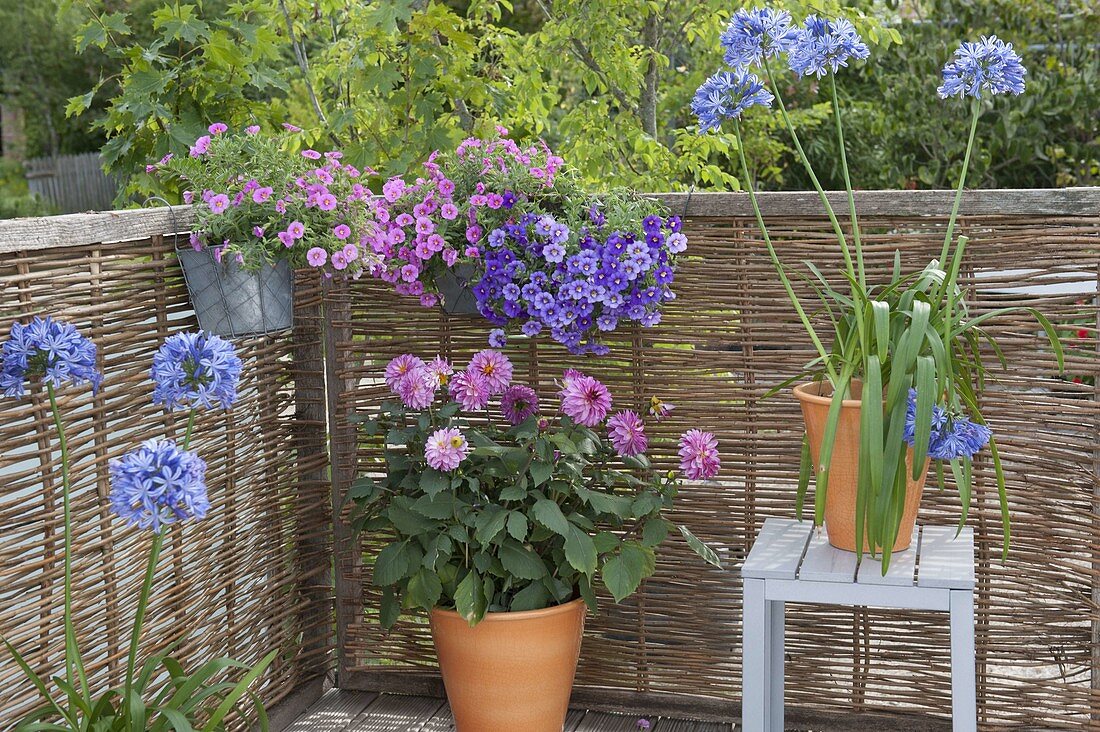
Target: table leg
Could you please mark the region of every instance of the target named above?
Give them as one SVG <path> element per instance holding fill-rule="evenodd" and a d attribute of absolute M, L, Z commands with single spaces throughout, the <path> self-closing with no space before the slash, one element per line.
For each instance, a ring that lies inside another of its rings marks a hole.
<path fill-rule="evenodd" d="M 770 697 L 771 621 L 769 615 L 769 604 L 765 598 L 765 581 L 760 579 L 745 579 L 743 585 L 743 673 L 742 728 L 745 732 L 771 732 L 769 708 Z"/>
<path fill-rule="evenodd" d="M 953 732 L 974 732 L 977 728 L 975 666 L 974 614 L 973 591 L 956 590 L 950 592 L 952 708 Z"/>
<path fill-rule="evenodd" d="M 769 626 L 769 641 L 770 645 L 768 674 L 769 680 L 769 707 L 768 728 L 769 732 L 784 732 L 784 675 L 785 647 L 784 638 L 785 632 L 784 623 L 785 603 L 781 601 L 768 601 Z"/>

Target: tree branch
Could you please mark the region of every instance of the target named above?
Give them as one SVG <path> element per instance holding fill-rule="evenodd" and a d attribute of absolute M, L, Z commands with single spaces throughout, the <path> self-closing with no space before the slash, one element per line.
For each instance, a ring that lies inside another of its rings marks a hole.
<path fill-rule="evenodd" d="M 314 110 L 319 120 L 325 127 L 330 137 L 338 147 L 341 143 L 330 127 L 325 114 L 319 103 L 310 75 L 307 56 L 293 29 L 293 22 L 285 0 L 279 0 L 279 4 L 286 23 L 289 39 L 300 69 Z"/>
<path fill-rule="evenodd" d="M 611 94 L 619 102 L 620 106 L 634 114 L 639 116 L 639 109 L 619 87 L 612 83 L 586 45 L 579 39 L 571 35 L 569 41 L 575 54 L 590 70 L 594 72 Z M 548 0 L 535 0 L 548 21 L 555 20 L 547 4 Z"/>

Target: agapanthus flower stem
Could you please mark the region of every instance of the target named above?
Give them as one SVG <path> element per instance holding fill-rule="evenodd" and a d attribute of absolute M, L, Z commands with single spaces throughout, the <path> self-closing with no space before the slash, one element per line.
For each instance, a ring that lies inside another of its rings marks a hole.
<path fill-rule="evenodd" d="M 64 571 L 63 584 L 65 652 L 66 679 L 69 684 L 75 686 L 74 677 L 78 679 L 85 697 L 88 698 L 88 682 L 79 651 L 72 612 L 72 542 L 71 487 L 68 445 L 53 384 L 46 379 L 46 384 L 52 415 L 57 432 L 61 456 L 62 474 L 63 527 L 64 555 L 63 561 Z"/>
<path fill-rule="evenodd" d="M 828 73 L 833 111 L 838 142 L 839 154 L 849 206 L 849 212 L 852 229 L 853 244 L 855 249 L 858 280 L 862 288 L 866 289 L 866 278 L 859 226 L 855 206 L 854 197 L 849 168 L 847 161 L 839 101 L 837 90 L 835 73 Z"/>
<path fill-rule="evenodd" d="M 761 213 L 753 184 L 749 173 L 739 121 L 735 119 L 734 126 L 738 147 L 739 159 L 746 189 L 749 195 L 756 219 L 770 257 L 784 288 L 804 327 L 812 341 L 820 357 L 829 379 L 835 387 L 838 383 L 839 377 L 830 361 L 829 354 L 815 331 L 788 278 L 775 250 Z"/>
<path fill-rule="evenodd" d="M 826 211 L 838 239 L 845 262 L 850 274 L 855 277 L 854 267 L 846 237 L 833 208 L 803 148 L 786 108 L 778 86 L 773 77 L 768 60 L 765 58 L 763 63 L 766 74 L 774 96 L 779 106 L 781 117 L 791 137 L 799 157 Z"/>
<path fill-rule="evenodd" d="M 952 241 L 968 170 L 972 151 L 976 136 L 976 131 L 980 114 L 980 100 L 974 98 L 971 103 L 972 112 L 971 117 L 971 124 L 961 172 L 941 251 L 940 260 L 940 267 L 946 271 L 948 267 L 947 261 L 950 245 Z"/>

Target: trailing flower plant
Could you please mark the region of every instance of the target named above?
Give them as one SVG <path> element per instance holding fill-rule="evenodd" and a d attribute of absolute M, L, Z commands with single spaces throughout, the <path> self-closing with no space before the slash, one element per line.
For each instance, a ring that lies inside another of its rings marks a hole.
<path fill-rule="evenodd" d="M 378 225 L 370 241 L 372 251 L 384 261 L 372 274 L 391 283 L 399 294 L 417 297 L 423 306 L 432 307 L 439 301 L 438 280 L 450 272 L 471 284 L 480 314 L 502 329 L 494 335 L 490 345 L 503 346 L 504 328 L 520 330 L 529 337 L 544 332 L 576 354 L 587 352 L 606 353 L 599 336 L 616 328 L 620 321 L 652 326 L 660 320 L 662 303 L 675 297 L 671 290 L 677 256 L 687 248 L 679 217 L 670 217 L 658 202 L 620 190 L 596 197 L 581 191 L 561 160 L 543 142 L 524 148 L 508 138 L 503 127 L 492 140 L 466 139 L 449 155 L 433 154 L 415 182 L 393 177 L 382 186 L 382 198 L 373 202 Z"/>
<path fill-rule="evenodd" d="M 954 232 L 981 111 L 997 94 L 1022 94 L 1026 72 L 1012 46 L 993 36 L 962 44 L 943 70 L 940 98 L 970 98 L 971 122 L 965 157 L 939 257 L 917 272 L 903 273 L 898 252 L 890 279 L 879 283 L 869 282 L 846 156 L 836 77 L 851 62 L 869 57 L 868 48 L 848 21 L 811 15 L 798 27 L 787 12 L 762 8 L 736 11 L 721 39 L 728 67 L 702 84 L 692 103 L 701 134 L 731 121 L 737 139 L 742 173 L 770 259 L 817 353 L 800 377 L 826 381 L 833 393 L 818 464 L 812 467 L 808 442 L 803 442 L 803 465 L 798 494 L 799 515 L 811 472 L 816 472 L 815 523 L 822 522 L 835 435 L 843 399 L 862 381 L 859 471 L 855 520 L 857 548 L 881 546 L 885 574 L 901 518 L 908 478 L 919 479 L 925 462 L 915 458 L 907 469 L 906 448 L 935 460 L 942 484 L 942 464 L 949 466 L 962 501 L 960 527 L 965 523 L 972 493 L 972 458 L 988 444 L 1000 496 L 1006 553 L 1010 534 L 1004 478 L 997 446 L 979 408 L 977 392 L 988 374 L 979 346 L 988 342 L 1004 367 L 1004 356 L 981 324 L 1014 309 L 1030 311 L 1046 332 L 1061 369 L 1062 349 L 1048 319 L 1032 308 L 1006 308 L 971 316 L 957 281 L 968 238 Z M 786 267 L 780 260 L 762 218 L 745 159 L 740 118 L 751 106 L 770 108 L 774 101 L 817 192 L 836 236 L 845 286 L 836 290 L 812 264 L 808 280 L 833 329 L 821 335 L 794 290 Z M 784 73 L 816 77 L 831 100 L 846 190 L 850 231 L 844 230 L 808 159 L 780 94 L 789 82 Z"/>
<path fill-rule="evenodd" d="M 241 132 L 230 132 L 223 123 L 216 123 L 191 146 L 189 157 L 168 156 L 148 168 L 167 178 L 177 178 L 185 189 L 184 202 L 197 204 L 197 223 L 190 244 L 197 250 L 210 248 L 219 261 L 232 261 L 251 269 L 285 259 L 294 267 L 313 267 L 325 273 L 357 276 L 379 264 L 365 244 L 376 227 L 370 205 L 371 191 L 365 186 L 363 176 L 373 173 L 343 162 L 340 151 L 298 150 L 294 135 L 263 133 L 254 125 Z"/>
<path fill-rule="evenodd" d="M 78 645 L 73 618 L 72 583 L 72 523 L 69 449 L 55 391 L 66 383 L 76 386 L 89 384 L 95 393 L 102 379 L 96 365 L 96 347 L 71 325 L 48 318 L 36 318 L 28 325 L 13 323 L 9 339 L 3 344 L 0 388 L 7 397 L 23 397 L 28 380 L 39 379 L 45 384 L 61 452 L 63 523 L 63 618 L 65 645 L 65 676 L 52 678 L 55 691 L 6 640 L 4 644 L 46 703 L 15 725 L 17 732 L 44 730 L 114 732 L 162 732 L 198 729 L 208 732 L 224 729 L 223 721 L 274 658 L 274 651 L 252 668 L 227 658 L 212 660 L 188 674 L 168 654 L 171 649 L 155 654 L 138 667 L 138 648 L 159 554 L 171 525 L 204 519 L 210 508 L 205 481 L 206 464 L 195 452 L 188 450 L 198 410 L 217 405 L 227 409 L 235 402 L 241 362 L 230 343 L 203 333 L 180 333 L 168 339 L 153 360 L 154 401 L 170 411 L 188 410 L 188 422 L 182 445 L 168 439 L 151 439 L 123 457 L 110 460 L 110 501 L 113 512 L 131 525 L 154 533 L 131 633 L 124 684 L 97 695 L 91 689 Z M 230 667 L 246 670 L 237 683 L 217 680 L 221 673 Z M 268 726 L 263 706 L 252 696 L 253 705 L 264 730 Z M 163 681 L 158 692 L 149 687 Z"/>
<path fill-rule="evenodd" d="M 395 623 L 402 609 L 454 608 L 473 626 L 489 612 L 534 610 L 582 598 L 595 611 L 597 586 L 603 585 L 617 602 L 628 596 L 655 570 L 655 549 L 675 527 L 701 557 L 718 566 L 718 557 L 685 527 L 677 527 L 664 516 L 676 496 L 679 480 L 708 480 L 717 474 L 720 464 L 715 436 L 693 428 L 679 442 L 680 471 L 656 472 L 646 456 L 652 452 L 641 415 L 632 409 L 613 412 L 610 391 L 595 378 L 569 369 L 562 377 L 558 402 L 549 409 L 529 386 L 513 381 L 513 366 L 502 352 L 490 349 L 478 352 L 461 372 L 440 358 L 427 362 L 409 353 L 394 359 L 386 367 L 386 382 L 397 399 L 382 403 L 380 413 L 362 421 L 365 434 L 385 444 L 385 475 L 378 479 L 365 475 L 356 481 L 349 495 L 356 501 L 355 527 L 389 539 L 375 559 L 372 582 L 384 590 L 379 620 L 387 628 Z M 653 416 L 665 416 L 668 406 L 653 402 Z"/>

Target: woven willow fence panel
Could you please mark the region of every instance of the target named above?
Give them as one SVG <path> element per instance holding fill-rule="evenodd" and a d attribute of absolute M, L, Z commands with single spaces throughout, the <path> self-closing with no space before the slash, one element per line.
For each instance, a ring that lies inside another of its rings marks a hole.
<path fill-rule="evenodd" d="M 744 197 L 711 195 L 688 203 L 689 254 L 674 285 L 678 296 L 658 328 L 616 332 L 609 358 L 578 363 L 553 343 L 514 338 L 507 350 L 521 378 L 550 396 L 563 367 L 578 366 L 609 383 L 619 408 L 639 408 L 651 394 L 677 405 L 671 420 L 650 429 L 655 442 L 670 441 L 688 426 L 713 430 L 720 440 L 723 468 L 718 482 L 685 486 L 675 515 L 720 552 L 727 571 L 704 567 L 679 540 L 663 546 L 658 571 L 638 596 L 617 607 L 608 602 L 589 621 L 577 680 L 580 697 L 643 707 L 651 700 L 700 696 L 699 708 L 736 715 L 739 702 L 741 585 L 737 570 L 766 516 L 791 516 L 802 427 L 798 407 L 788 391 L 764 400 L 765 393 L 811 359 L 811 350 L 775 278 Z M 972 237 L 963 272 L 968 302 L 975 313 L 1010 304 L 1035 305 L 1059 324 L 1069 344 L 1066 381 L 1059 378 L 1038 326 L 1025 316 L 1004 318 L 992 326 L 1011 365 L 984 391 L 983 406 L 1003 448 L 1013 523 L 1013 545 L 1007 564 L 999 560 L 1001 522 L 988 458 L 977 466 L 976 493 L 970 519 L 978 534 L 978 679 L 982 720 L 989 725 L 1084 728 L 1099 711 L 1100 481 L 1096 284 L 1100 265 L 1100 197 L 1093 191 L 1085 206 L 1045 207 L 1038 198 L 990 192 L 968 200 L 961 229 Z M 839 609 L 788 608 L 787 704 L 827 711 L 898 711 L 950 715 L 949 646 L 946 619 L 934 613 Z M 386 395 L 380 376 L 388 359 L 402 352 L 464 360 L 487 343 L 485 322 L 420 308 L 366 279 L 330 297 L 336 362 L 331 373 L 342 386 L 333 417 L 338 491 L 361 470 L 377 469 L 377 447 L 360 442 L 346 420 L 351 412 L 372 410 Z M 377 592 L 369 582 L 375 544 L 369 536 L 358 542 L 338 534 L 338 622 L 342 653 L 341 686 L 439 691 L 428 630 L 423 618 L 409 618 L 387 636 L 376 625 Z M 861 196 L 870 269 L 879 276 L 891 266 L 895 249 L 912 271 L 939 253 L 948 198 L 900 194 Z M 838 261 L 829 228 L 813 198 L 773 194 L 764 202 L 783 260 L 799 269 L 806 259 L 835 276 Z M 949 524 L 957 515 L 958 495 L 929 488 L 919 520 Z M 668 198 L 679 212 L 685 198 Z"/>
<path fill-rule="evenodd" d="M 244 366 L 239 400 L 231 412 L 209 411 L 199 417 L 192 446 L 206 459 L 212 508 L 206 521 L 173 530 L 161 556 L 144 635 L 144 654 L 179 643 L 177 656 L 187 669 L 224 654 L 252 664 L 273 648 L 281 651 L 259 687 L 261 699 L 274 703 L 312 677 L 325 673 L 331 590 L 323 591 L 330 554 L 329 488 L 323 473 L 327 463 L 317 286 L 302 281 L 296 333 L 237 341 Z M 130 627 L 151 536 L 127 527 L 108 512 L 108 461 L 151 437 L 182 436 L 187 416 L 169 416 L 151 403 L 150 358 L 167 335 L 196 327 L 169 237 L 158 237 L 62 248 L 63 238 L 47 248 L 10 252 L 14 241 L 4 238 L 0 256 L 0 331 L 6 334 L 13 320 L 48 314 L 73 322 L 97 344 L 105 380 L 96 397 L 87 388 L 62 390 L 62 409 L 73 457 L 76 625 L 93 683 L 101 688 L 122 683 Z M 36 386 L 24 399 L 0 399 L 0 634 L 22 651 L 39 674 L 57 674 L 63 666 L 60 461 L 43 391 Z M 12 659 L 4 652 L 0 658 L 0 729 L 7 729 L 38 700 Z M 94 222 L 63 216 L 48 232 L 70 223 L 91 230 Z M 111 242 L 111 227 L 99 233 Z"/>

